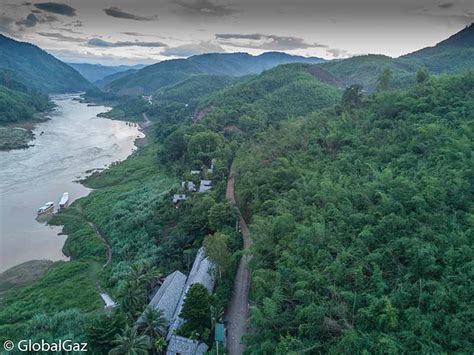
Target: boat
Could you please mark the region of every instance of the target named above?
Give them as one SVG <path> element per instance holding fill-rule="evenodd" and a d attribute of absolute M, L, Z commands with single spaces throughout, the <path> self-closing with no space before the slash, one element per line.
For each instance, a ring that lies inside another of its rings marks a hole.
<path fill-rule="evenodd" d="M 69 202 L 69 194 L 68 192 L 64 192 L 59 202 L 59 210 L 63 209 L 67 207 Z"/>
<path fill-rule="evenodd" d="M 53 212 L 54 208 L 54 203 L 52 202 L 46 202 L 43 206 L 39 208 L 37 212 L 38 216 L 43 215 L 48 213 Z"/>

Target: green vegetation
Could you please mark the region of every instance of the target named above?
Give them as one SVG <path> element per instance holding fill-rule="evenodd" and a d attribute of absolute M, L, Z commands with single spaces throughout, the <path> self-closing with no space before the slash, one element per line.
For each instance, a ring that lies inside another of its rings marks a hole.
<path fill-rule="evenodd" d="M 73 91 L 75 92 L 89 89 L 93 86 L 76 71 L 69 66 L 34 45 L 24 42 L 19 42 L 0 34 L 0 70 L 9 70 L 15 73 L 17 80 L 38 90 L 50 93 L 69 92 Z"/>
<path fill-rule="evenodd" d="M 253 133 L 271 123 L 317 110 L 332 105 L 339 100 L 340 94 L 338 89 L 331 85 L 323 83 L 309 72 L 310 65 L 302 64 L 288 64 L 269 70 L 254 78 L 235 85 L 212 96 L 200 105 L 200 111 L 204 113 L 206 124 L 212 127 L 218 127 L 222 129 L 236 127 L 246 132 Z"/>
<path fill-rule="evenodd" d="M 0 127 L 0 150 L 21 149 L 29 147 L 29 142 L 34 138 L 34 134 L 30 131 L 26 129 L 20 128 L 4 127 Z"/>
<path fill-rule="evenodd" d="M 200 246 L 216 265 L 217 288 L 212 296 L 199 285 L 192 286 L 181 315 L 188 321 L 179 332 L 210 343 L 213 323 L 221 317 L 229 299 L 242 242 L 235 228 L 236 213 L 225 199 L 226 180 L 231 162 L 235 161 L 237 199 L 254 241 L 252 249 L 251 333 L 245 341 L 252 353 L 469 353 L 472 349 L 472 258 L 472 147 L 474 75 L 471 71 L 459 76 L 436 77 L 414 59 L 366 56 L 317 65 L 290 63 L 238 81 L 221 76 L 204 76 L 212 66 L 220 75 L 225 68 L 234 68 L 233 74 L 258 67 L 244 64 L 248 55 L 200 55 L 188 60 L 162 62 L 110 83 L 111 92 L 95 92 L 100 96 L 117 99 L 116 93 L 136 95 L 155 92 L 152 106 L 138 98 L 114 109 L 126 116 L 137 116 L 146 110 L 156 121 L 150 143 L 127 159 L 84 181 L 94 191 L 54 217 L 52 223 L 63 225 L 68 238 L 63 250 L 73 261 L 55 263 L 47 273 L 28 286 L 10 291 L 0 302 L 0 342 L 31 334 L 56 339 L 66 336 L 87 341 L 93 354 L 136 352 L 163 351 L 164 343 L 161 315 L 146 308 L 147 298 L 159 278 L 175 270 L 188 271 Z M 212 190 L 204 194 L 188 192 L 179 187 L 180 180 L 197 182 L 204 177 L 213 179 Z M 113 311 L 102 312 L 101 291 L 106 291 L 121 305 Z M 173 193 L 187 193 L 187 199 L 174 206 L 171 202 Z M 278 54 L 269 54 L 262 63 L 278 63 Z M 349 86 L 342 94 L 339 86 Z"/>
<path fill-rule="evenodd" d="M 196 282 L 189 290 L 186 295 L 186 297 L 180 316 L 186 321 L 179 330 L 179 333 L 187 337 L 202 339 L 207 339 L 209 336 L 211 328 L 211 298 L 207 289 L 202 285 Z"/>
<path fill-rule="evenodd" d="M 12 72 L 3 70 L 5 71 L 0 71 L 0 124 L 24 121 L 35 119 L 38 113 L 46 111 L 52 108 L 52 105 L 47 95 L 41 93 L 31 89 L 19 82 L 16 77 Z"/>
<path fill-rule="evenodd" d="M 35 137 L 31 130 L 16 126 L 20 125 L 24 125 L 31 126 L 33 122 L 38 121 L 41 113 L 51 109 L 53 105 L 49 100 L 48 96 L 30 88 L 19 82 L 16 77 L 11 71 L 5 70 L 0 70 L 0 150 L 29 148 L 29 142 Z"/>
<path fill-rule="evenodd" d="M 421 66 L 427 67 L 431 72 L 438 73 L 457 73 L 472 69 L 474 66 L 474 50 L 473 46 L 474 40 L 474 24 L 471 24 L 449 38 L 432 47 L 425 48 L 402 57 L 407 58 Z"/>
<path fill-rule="evenodd" d="M 252 250 L 252 306 L 251 323 L 254 330 L 248 339 L 249 351 L 275 353 L 309 351 L 327 353 L 408 353 L 463 353 L 472 350 L 469 333 L 473 326 L 470 307 L 472 297 L 470 264 L 474 254 L 470 225 L 473 208 L 471 162 L 474 107 L 474 75 L 470 73 L 463 76 L 424 80 L 407 91 L 383 92 L 368 97 L 358 104 L 325 110 L 269 129 L 243 146 L 236 154 L 238 200 L 251 224 L 251 234 L 255 243 Z"/>
<path fill-rule="evenodd" d="M 284 53 L 272 52 L 256 56 L 252 56 L 245 53 L 215 53 L 192 56 L 187 59 L 179 59 L 163 61 L 146 67 L 130 75 L 122 76 L 103 86 L 105 91 L 114 93 L 120 95 L 126 95 L 135 96 L 144 94 L 149 95 L 164 87 L 169 87 L 177 84 L 196 75 L 242 76 L 256 74 L 281 64 L 300 62 L 303 63 L 318 63 L 323 60 L 319 58 L 308 58 L 296 56 L 292 56 Z"/>

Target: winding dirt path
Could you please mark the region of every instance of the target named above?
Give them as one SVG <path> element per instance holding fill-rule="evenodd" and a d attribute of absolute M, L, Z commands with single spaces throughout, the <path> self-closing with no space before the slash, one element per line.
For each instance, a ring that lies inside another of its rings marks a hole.
<path fill-rule="evenodd" d="M 225 314 L 225 320 L 227 323 L 227 350 L 230 355 L 243 354 L 245 347 L 241 341 L 243 336 L 248 333 L 248 326 L 247 322 L 249 315 L 249 307 L 248 298 L 250 287 L 250 274 L 248 264 L 250 260 L 250 256 L 245 253 L 252 244 L 249 234 L 248 228 L 246 223 L 237 207 L 234 190 L 235 186 L 235 172 L 234 165 L 232 165 L 227 184 L 226 197 L 237 209 L 239 214 L 239 222 L 243 238 L 244 250 L 244 254 L 239 263 L 237 274 L 235 279 L 232 297 Z"/>
<path fill-rule="evenodd" d="M 103 266 L 104 268 L 108 266 L 110 263 L 112 259 L 112 250 L 110 245 L 108 241 L 102 234 L 99 229 L 94 223 L 90 222 L 87 223 L 92 227 L 96 234 L 102 241 L 104 244 L 106 248 L 107 261 L 106 262 Z"/>
<path fill-rule="evenodd" d="M 150 119 L 149 119 L 147 114 L 145 112 L 142 114 L 144 119 L 144 123 L 141 123 L 141 126 L 143 129 L 148 127 L 152 125 L 152 123 Z"/>

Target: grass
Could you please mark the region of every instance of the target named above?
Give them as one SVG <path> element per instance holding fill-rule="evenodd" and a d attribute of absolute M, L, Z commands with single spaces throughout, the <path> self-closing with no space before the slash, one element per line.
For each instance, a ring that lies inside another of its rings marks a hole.
<path fill-rule="evenodd" d="M 37 314 L 44 313 L 49 314 L 74 308 L 84 313 L 100 312 L 103 306 L 99 293 L 99 287 L 107 290 L 112 296 L 116 293 L 109 281 L 116 269 L 121 270 L 129 263 L 154 254 L 155 240 L 151 240 L 143 231 L 142 225 L 150 216 L 155 205 L 176 183 L 175 179 L 170 178 L 161 171 L 156 160 L 156 145 L 150 144 L 136 152 L 125 161 L 113 165 L 99 174 L 95 174 L 84 181 L 85 185 L 94 189 L 88 196 L 75 201 L 69 208 L 54 216 L 50 223 L 63 226 L 63 233 L 69 235 L 63 249 L 64 253 L 72 258 L 69 262 L 55 262 L 45 274 L 28 285 L 9 292 L 0 302 L 0 341 L 8 338 L 17 339 L 24 335 L 30 320 Z M 106 258 L 106 250 L 103 242 L 95 233 L 89 222 L 96 224 L 104 233 L 113 248 L 112 265 L 103 268 Z M 133 256 L 129 249 L 133 249 Z"/>
<path fill-rule="evenodd" d="M 34 134 L 29 130 L 21 128 L 0 127 L 0 150 L 24 149 L 29 147 L 29 142 L 34 139 Z"/>

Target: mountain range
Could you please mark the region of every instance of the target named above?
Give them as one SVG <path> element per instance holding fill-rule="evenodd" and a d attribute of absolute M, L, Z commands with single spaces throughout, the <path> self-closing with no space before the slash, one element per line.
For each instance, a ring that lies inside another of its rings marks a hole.
<path fill-rule="evenodd" d="M 77 92 L 87 90 L 94 86 L 75 70 L 68 65 L 33 44 L 17 41 L 0 34 L 0 70 L 8 70 L 15 74 L 15 80 L 35 89 L 49 93 L 72 92 Z"/>
<path fill-rule="evenodd" d="M 315 64 L 318 69 L 311 69 L 324 76 L 340 86 L 346 86 L 356 83 L 363 85 L 369 91 L 375 88 L 378 75 L 387 67 L 392 70 L 392 87 L 399 87 L 413 80 L 413 73 L 423 66 L 435 74 L 459 72 L 474 67 L 474 25 L 470 25 L 454 35 L 432 47 L 425 48 L 398 58 L 392 58 L 381 55 L 372 55 L 358 56 L 346 59 L 326 61 L 322 58 L 295 56 L 279 52 L 268 52 L 255 56 L 245 53 L 212 53 L 197 55 L 184 59 L 173 59 L 146 66 L 142 65 L 128 66 L 109 66 L 81 63 L 64 63 L 35 45 L 19 41 L 0 35 L 0 69 L 7 70 L 14 74 L 16 80 L 37 90 L 49 93 L 79 91 L 91 90 L 96 86 L 109 93 L 121 96 L 134 96 L 153 93 L 162 88 L 174 85 L 196 75 L 217 75 L 240 76 L 257 74 L 282 64 L 297 63 Z"/>
<path fill-rule="evenodd" d="M 85 78 L 92 83 L 94 83 L 114 74 L 131 71 L 136 71 L 146 66 L 145 64 L 139 64 L 131 66 L 127 65 L 111 66 L 107 66 L 99 64 L 79 63 L 66 63 L 70 66 L 76 70 Z"/>
<path fill-rule="evenodd" d="M 256 74 L 281 64 L 296 63 L 322 63 L 324 60 L 320 58 L 310 58 L 298 56 L 293 56 L 285 53 L 275 52 L 268 52 L 257 56 L 253 56 L 246 53 L 212 53 L 193 56 L 186 59 L 177 59 L 160 62 L 146 67 L 136 72 L 113 81 L 105 86 L 104 90 L 113 92 L 119 95 L 133 95 L 150 94 L 163 87 L 176 84 L 194 75 L 223 75 L 240 76 Z"/>

